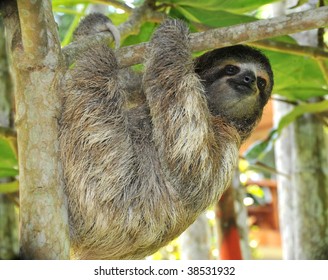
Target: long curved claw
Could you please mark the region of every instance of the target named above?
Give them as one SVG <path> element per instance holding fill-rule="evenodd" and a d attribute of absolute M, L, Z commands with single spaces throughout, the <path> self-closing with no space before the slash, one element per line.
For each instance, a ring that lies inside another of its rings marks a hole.
<path fill-rule="evenodd" d="M 120 46 L 120 33 L 117 27 L 111 22 L 107 22 L 106 25 L 106 26 L 113 36 L 115 43 L 115 49 L 118 49 Z"/>
<path fill-rule="evenodd" d="M 83 19 L 82 19 L 79 25 L 75 31 L 74 32 L 74 40 L 78 40 L 81 38 L 99 33 L 106 32 L 111 32 L 115 42 L 115 47 L 116 49 L 120 47 L 120 34 L 118 29 L 106 15 L 99 13 L 93 13 L 88 15 Z"/>

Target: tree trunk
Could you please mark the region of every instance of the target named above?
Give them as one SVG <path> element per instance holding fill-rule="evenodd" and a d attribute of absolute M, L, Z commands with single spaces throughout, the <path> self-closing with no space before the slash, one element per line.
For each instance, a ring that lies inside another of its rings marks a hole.
<path fill-rule="evenodd" d="M 15 83 L 16 123 L 18 138 L 20 197 L 20 253 L 22 259 L 69 259 L 69 238 L 68 219 L 63 188 L 63 184 L 58 151 L 58 126 L 57 122 L 60 111 L 60 100 L 58 90 L 65 69 L 61 52 L 57 26 L 54 20 L 51 7 L 51 1 L 29 0 L 19 0 L 15 1 L 7 0 L 1 3 L 2 12 L 6 30 L 8 48 L 10 52 Z"/>
<path fill-rule="evenodd" d="M 280 228 L 282 237 L 283 253 L 283 259 L 328 259 L 328 156 L 328 141 L 327 134 L 324 130 L 324 126 L 320 120 L 314 115 L 304 115 L 283 130 L 282 134 L 276 142 L 275 147 L 276 169 L 287 176 L 277 175 Z M 290 111 L 293 107 L 287 103 L 281 102 L 274 102 L 274 118 L 276 126 L 282 117 Z M 315 40 L 317 36 L 313 37 L 313 31 L 305 33 L 301 33 L 296 35 L 298 41 L 303 40 L 302 45 L 316 45 Z M 281 3 L 273 4 L 276 8 L 275 15 L 280 15 L 285 12 L 287 0 Z M 312 33 L 310 41 L 308 35 Z"/>
<path fill-rule="evenodd" d="M 286 259 L 328 259 L 328 157 L 328 140 L 322 124 L 314 115 L 305 115 L 285 129 L 275 145 L 276 162 L 277 170 L 287 174 L 288 176 L 278 176 L 279 212 L 283 246 L 283 257 Z M 288 111 L 291 106 L 280 102 L 276 102 L 275 107 L 275 118 L 278 120 Z"/>
<path fill-rule="evenodd" d="M 203 214 L 199 216 L 196 220 L 181 236 L 181 259 L 186 260 L 206 260 L 210 259 L 210 235 L 209 222 L 204 212 Z"/>

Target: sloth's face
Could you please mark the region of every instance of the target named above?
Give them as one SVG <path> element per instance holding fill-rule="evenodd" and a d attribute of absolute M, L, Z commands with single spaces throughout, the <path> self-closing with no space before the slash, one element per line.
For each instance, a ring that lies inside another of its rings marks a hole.
<path fill-rule="evenodd" d="M 203 77 L 206 94 L 210 110 L 213 115 L 220 115 L 229 116 L 232 118 L 243 119 L 247 119 L 255 115 L 259 116 L 264 106 L 267 102 L 270 96 L 272 88 L 270 78 L 266 71 L 257 63 L 239 63 L 235 61 L 229 60 L 211 69 L 213 70 Z"/>
<path fill-rule="evenodd" d="M 210 112 L 214 116 L 222 117 L 234 126 L 240 131 L 245 131 L 246 135 L 254 127 L 261 117 L 263 108 L 270 98 L 273 86 L 273 76 L 271 67 L 266 57 L 256 50 L 242 46 L 237 46 L 216 50 L 204 55 L 197 60 L 196 65 L 196 71 L 199 75 L 205 88 L 205 92 Z M 236 50 L 245 52 L 245 58 L 238 53 L 238 58 L 235 54 Z M 227 49 L 232 52 L 232 57 L 228 56 Z M 223 54 L 223 58 L 219 55 Z"/>

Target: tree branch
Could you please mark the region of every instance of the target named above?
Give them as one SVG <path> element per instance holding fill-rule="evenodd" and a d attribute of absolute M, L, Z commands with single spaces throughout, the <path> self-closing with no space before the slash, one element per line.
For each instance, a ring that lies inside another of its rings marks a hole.
<path fill-rule="evenodd" d="M 275 37 L 295 33 L 306 30 L 314 29 L 328 25 L 328 6 L 299 13 L 290 14 L 290 15 L 263 20 L 259 20 L 255 22 L 210 30 L 206 32 L 197 33 L 192 36 L 192 49 L 195 51 L 201 51 L 207 49 L 211 49 L 243 43 L 255 41 L 272 37 Z"/>
<path fill-rule="evenodd" d="M 31 1 L 29 0 L 18 0 L 17 3 L 22 36 L 22 39 L 24 51 L 30 61 L 36 63 L 42 59 L 47 53 L 48 42 L 46 28 L 44 11 L 43 7 L 42 0 Z"/>
<path fill-rule="evenodd" d="M 279 52 L 296 55 L 302 56 L 306 56 L 310 57 L 314 59 L 327 59 L 328 57 L 328 53 L 324 51 L 322 47 L 318 47 L 302 46 L 295 44 L 278 41 L 268 40 L 258 40 L 260 41 L 256 41 L 248 43 L 248 44 L 252 46 L 274 51 Z M 205 25 L 200 23 L 192 22 L 193 25 L 200 31 L 207 31 L 211 29 L 213 29 Z M 323 29 L 325 28 L 321 28 L 319 29 Z"/>
<path fill-rule="evenodd" d="M 135 10 L 126 4 L 122 2 L 115 0 L 91 0 L 90 3 L 98 4 L 109 5 L 122 10 L 129 14 L 133 13 L 133 10 Z"/>
<path fill-rule="evenodd" d="M 274 41 L 270 40 L 262 40 L 260 41 L 256 41 L 249 44 L 257 47 L 261 47 L 267 50 L 273 50 L 271 51 L 281 52 L 289 54 L 304 56 L 308 56 L 313 58 L 316 59 L 328 59 L 328 52 L 326 52 L 321 48 L 306 46 L 300 46 L 300 45 L 283 42 Z"/>
<path fill-rule="evenodd" d="M 135 9 L 127 21 L 120 25 L 118 28 L 123 39 L 125 36 L 138 33 L 142 24 L 147 21 L 151 18 L 153 22 L 155 21 L 157 16 L 157 22 L 161 22 L 164 18 L 161 14 L 157 13 L 150 9 L 146 1 L 145 4 L 140 7 Z"/>
<path fill-rule="evenodd" d="M 142 24 L 148 20 L 150 20 L 153 22 L 160 22 L 164 19 L 164 15 L 160 13 L 152 11 L 146 1 L 145 4 L 138 8 L 134 9 L 129 19 L 118 27 L 121 37 L 121 39 L 129 35 L 138 33 Z M 74 62 L 75 59 L 78 54 L 100 43 L 108 44 L 113 41 L 113 37 L 110 33 L 106 32 L 107 33 L 101 33 L 78 40 L 80 41 L 75 41 L 68 45 L 63 48 L 63 53 L 66 59 L 66 64 L 69 65 Z"/>
<path fill-rule="evenodd" d="M 296 13 L 285 16 L 243 24 L 227 27 L 209 30 L 204 32 L 195 33 L 191 35 L 191 45 L 192 51 L 201 51 L 255 41 L 262 40 L 267 38 L 280 36 L 288 34 L 296 33 L 301 31 L 319 28 L 328 25 L 328 7 L 323 7 L 310 10 L 304 12 Z M 77 42 L 75 42 L 62 49 L 68 64 L 70 64 L 74 61 L 76 54 L 82 52 L 100 42 L 107 42 L 112 40 L 112 36 L 108 34 L 98 34 Z M 136 45 L 122 48 L 117 50 L 117 54 L 120 67 L 125 67 L 140 63 L 142 63 L 147 46 L 147 42 Z M 321 55 L 325 56 L 320 52 Z"/>

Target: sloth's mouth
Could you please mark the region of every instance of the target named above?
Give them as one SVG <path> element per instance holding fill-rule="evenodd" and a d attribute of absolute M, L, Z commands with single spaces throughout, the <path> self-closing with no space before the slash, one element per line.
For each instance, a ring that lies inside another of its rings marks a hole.
<path fill-rule="evenodd" d="M 244 95 L 248 95 L 253 94 L 257 92 L 257 88 L 256 88 L 255 84 L 245 84 L 244 82 L 232 79 L 230 79 L 229 83 L 232 88 L 239 93 Z"/>

